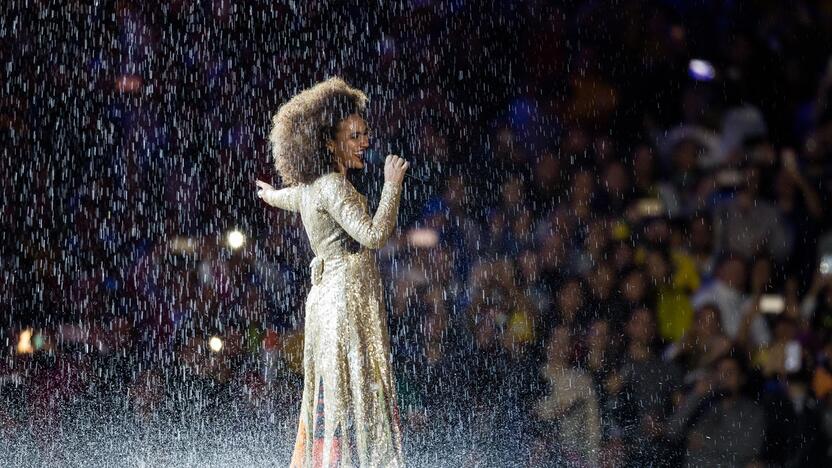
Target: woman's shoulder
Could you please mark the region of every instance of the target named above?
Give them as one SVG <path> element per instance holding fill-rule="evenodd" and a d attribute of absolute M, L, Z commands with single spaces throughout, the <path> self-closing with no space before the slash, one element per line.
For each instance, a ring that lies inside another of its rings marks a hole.
<path fill-rule="evenodd" d="M 320 176 L 311 184 L 320 190 L 333 189 L 348 190 L 353 187 L 348 178 L 343 174 L 339 172 L 333 171 Z"/>
<path fill-rule="evenodd" d="M 332 171 L 321 175 L 313 182 L 313 185 L 332 183 L 337 183 L 341 181 L 346 179 L 345 175 L 336 171 Z"/>
<path fill-rule="evenodd" d="M 352 195 L 355 191 L 354 187 L 346 176 L 338 172 L 330 172 L 317 178 L 312 184 L 315 190 L 319 193 L 321 198 L 330 200 L 347 198 Z"/>

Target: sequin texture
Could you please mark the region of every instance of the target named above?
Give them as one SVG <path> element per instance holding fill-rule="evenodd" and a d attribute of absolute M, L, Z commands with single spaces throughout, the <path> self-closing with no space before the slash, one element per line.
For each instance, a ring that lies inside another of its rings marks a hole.
<path fill-rule="evenodd" d="M 377 211 L 371 219 L 367 212 L 367 201 L 342 174 L 332 172 L 309 184 L 267 191 L 262 198 L 270 205 L 299 213 L 315 256 L 310 266 L 311 289 L 306 299 L 304 339 L 304 385 L 296 444 L 292 459 L 292 467 L 333 466 L 403 466 L 402 445 L 389 347 L 389 339 L 381 280 L 373 251 L 384 244 L 395 228 L 402 184 L 385 182 Z M 313 440 L 316 433 L 323 434 L 322 450 L 313 456 Z M 316 396 L 323 393 L 322 418 L 316 418 Z M 346 445 L 339 440 L 343 434 L 351 434 L 350 449 L 337 450 Z"/>

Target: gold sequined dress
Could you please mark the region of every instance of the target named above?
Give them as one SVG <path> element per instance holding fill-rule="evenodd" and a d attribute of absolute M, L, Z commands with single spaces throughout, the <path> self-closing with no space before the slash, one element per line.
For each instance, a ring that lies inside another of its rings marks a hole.
<path fill-rule="evenodd" d="M 383 245 L 395 228 L 402 184 L 385 181 L 376 213 L 372 218 L 368 215 L 366 200 L 341 173 L 331 172 L 311 183 L 266 192 L 262 197 L 268 204 L 299 213 L 315 256 L 310 265 L 312 286 L 306 301 L 304 339 L 304 383 L 297 437 L 291 463 L 292 467 L 337 466 L 399 466 L 403 464 L 401 436 L 389 347 L 389 338 L 381 281 L 373 250 Z"/>

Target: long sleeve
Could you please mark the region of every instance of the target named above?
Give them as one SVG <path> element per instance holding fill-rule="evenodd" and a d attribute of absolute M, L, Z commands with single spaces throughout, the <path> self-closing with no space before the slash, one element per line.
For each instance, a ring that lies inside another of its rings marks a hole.
<path fill-rule="evenodd" d="M 283 189 L 271 190 L 266 190 L 262 197 L 265 202 L 272 206 L 294 212 L 299 211 L 300 187 L 288 187 Z"/>
<path fill-rule="evenodd" d="M 361 203 L 360 195 L 348 180 L 341 174 L 334 174 L 325 179 L 322 183 L 321 188 L 322 193 L 321 200 L 325 209 L 340 226 L 354 239 L 362 245 L 369 248 L 381 248 L 392 233 L 396 224 L 401 191 L 401 184 L 385 182 L 382 191 L 378 207 L 373 218 L 366 213 Z"/>

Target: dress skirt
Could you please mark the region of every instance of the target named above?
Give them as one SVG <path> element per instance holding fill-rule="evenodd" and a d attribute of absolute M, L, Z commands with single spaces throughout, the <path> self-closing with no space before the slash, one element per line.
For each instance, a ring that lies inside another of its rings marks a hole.
<path fill-rule="evenodd" d="M 389 347 L 389 337 L 381 281 L 373 252 L 362 247 L 357 253 L 314 259 L 311 265 L 312 287 L 308 295 L 305 308 L 304 353 L 303 364 L 304 384 L 297 436 L 292 458 L 291 467 L 402 466 L 402 442 Z"/>

